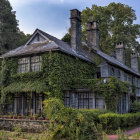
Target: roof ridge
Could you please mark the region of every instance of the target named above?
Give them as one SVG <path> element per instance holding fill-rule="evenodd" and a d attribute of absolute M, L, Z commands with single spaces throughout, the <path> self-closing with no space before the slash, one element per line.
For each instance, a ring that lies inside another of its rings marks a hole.
<path fill-rule="evenodd" d="M 100 50 L 99 50 L 97 52 L 94 53 L 96 53 L 108 61 L 110 61 L 110 63 L 112 63 L 119 66 L 120 67 L 131 72 L 131 73 L 135 73 L 136 75 L 140 76 L 139 72 L 136 71 L 134 70 L 131 67 L 129 67 L 127 65 L 120 62 L 119 60 L 116 59 L 116 58 L 112 57 L 109 55 Z M 110 58 L 105 58 L 105 56 L 102 56 L 105 55 Z M 114 62 L 114 59 L 117 63 Z M 101 52 L 102 54 L 99 53 Z M 104 54 L 102 55 L 102 54 Z M 113 58 L 111 59 L 111 58 Z M 113 59 L 113 60 L 112 60 Z M 120 64 L 120 65 L 119 65 Z"/>

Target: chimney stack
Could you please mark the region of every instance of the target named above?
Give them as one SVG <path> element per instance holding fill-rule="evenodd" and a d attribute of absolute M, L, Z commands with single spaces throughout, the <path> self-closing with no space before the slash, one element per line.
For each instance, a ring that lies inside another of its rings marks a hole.
<path fill-rule="evenodd" d="M 116 47 L 115 53 L 116 51 L 116 59 L 122 63 L 125 64 L 125 48 L 123 43 L 121 42 L 119 43 L 117 43 L 115 49 Z"/>
<path fill-rule="evenodd" d="M 96 22 L 88 22 L 87 25 L 87 45 L 92 48 L 95 49 L 99 49 L 99 34 L 98 23 Z"/>
<path fill-rule="evenodd" d="M 137 54 L 134 50 L 134 52 L 132 52 L 131 57 L 131 67 L 134 71 L 139 72 L 138 63 L 138 52 Z"/>
<path fill-rule="evenodd" d="M 70 19 L 71 21 L 71 46 L 73 50 L 74 50 L 78 53 L 80 53 L 81 49 L 81 12 L 76 9 L 72 9 L 74 10 L 71 10 L 71 15 Z"/>

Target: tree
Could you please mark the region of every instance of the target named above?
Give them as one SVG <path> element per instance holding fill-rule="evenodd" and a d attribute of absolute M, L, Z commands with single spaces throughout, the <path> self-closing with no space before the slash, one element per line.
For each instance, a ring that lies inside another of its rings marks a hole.
<path fill-rule="evenodd" d="M 135 40 L 140 37 L 140 25 L 136 24 L 134 24 L 134 22 L 136 19 L 135 11 L 130 7 L 126 5 L 119 3 L 113 3 L 115 2 L 111 3 L 107 6 L 103 7 L 102 6 L 92 5 L 92 8 L 88 8 L 88 7 L 82 11 L 82 41 L 85 42 L 86 42 L 86 36 L 87 22 L 90 21 L 97 21 L 99 26 L 100 45 L 100 49 L 104 52 L 109 54 L 112 50 L 114 50 L 116 44 L 120 42 L 122 42 L 125 44 L 126 48 L 134 48 L 140 52 L 140 45 L 138 41 Z M 67 39 L 66 37 L 62 39 L 67 42 L 68 38 Z"/>
<path fill-rule="evenodd" d="M 138 50 L 139 44 L 136 40 L 139 36 L 140 38 L 140 25 L 136 24 L 133 24 L 136 19 L 135 11 L 130 7 L 127 5 L 126 5 L 119 3 L 113 3 L 115 2 L 111 3 L 107 6 L 104 7 L 93 5 L 91 9 L 90 8 L 86 8 L 86 9 L 82 11 L 82 22 L 83 30 L 85 33 L 86 27 L 87 20 L 88 21 L 97 21 L 99 25 L 100 44 L 100 46 L 101 50 L 107 53 L 110 53 L 111 50 L 113 50 L 116 44 L 117 43 L 122 42 L 124 43 L 126 47 L 131 48 L 133 47 Z"/>
<path fill-rule="evenodd" d="M 67 32 L 61 40 L 69 44 L 70 44 L 71 40 L 71 37 L 69 31 L 68 34 Z"/>
<path fill-rule="evenodd" d="M 16 19 L 15 12 L 13 11 L 11 6 L 8 0 L 0 0 L 0 54 L 1 54 L 16 47 L 17 47 L 18 38 L 19 36 L 19 32 L 18 23 Z"/>
<path fill-rule="evenodd" d="M 20 31 L 18 35 L 19 41 L 18 39 L 17 46 L 19 46 L 24 45 L 28 40 L 31 36 L 30 34 L 26 34 L 22 31 Z"/>

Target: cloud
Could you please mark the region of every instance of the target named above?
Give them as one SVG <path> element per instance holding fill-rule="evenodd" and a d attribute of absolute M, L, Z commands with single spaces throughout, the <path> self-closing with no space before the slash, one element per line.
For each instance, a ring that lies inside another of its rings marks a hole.
<path fill-rule="evenodd" d="M 62 3 L 69 4 L 81 2 L 85 2 L 85 0 L 75 0 L 77 1 L 73 0 L 9 0 L 12 6 L 15 7 L 22 7 L 26 5 L 27 5 L 39 2 L 39 3 L 43 2 L 43 3 L 58 4 L 64 4 Z"/>
<path fill-rule="evenodd" d="M 63 1 L 65 0 L 60 0 L 61 3 L 65 2 Z"/>
<path fill-rule="evenodd" d="M 75 1 L 73 0 L 9 0 L 12 6 L 17 7 L 23 6 L 27 4 L 27 5 L 33 3 L 40 2 L 53 3 L 60 4 L 65 2 L 69 2 L 68 3 L 72 1 Z"/>

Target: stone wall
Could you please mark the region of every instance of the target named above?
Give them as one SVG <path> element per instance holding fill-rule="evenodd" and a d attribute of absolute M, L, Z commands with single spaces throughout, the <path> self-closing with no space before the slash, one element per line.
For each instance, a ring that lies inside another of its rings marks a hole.
<path fill-rule="evenodd" d="M 17 128 L 21 128 L 23 132 L 29 132 L 40 133 L 48 128 L 49 122 L 46 120 L 32 120 L 20 119 L 22 120 L 18 119 L 0 119 L 0 130 L 8 130 L 13 131 Z"/>

